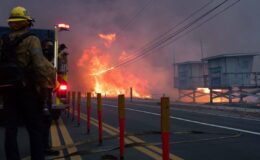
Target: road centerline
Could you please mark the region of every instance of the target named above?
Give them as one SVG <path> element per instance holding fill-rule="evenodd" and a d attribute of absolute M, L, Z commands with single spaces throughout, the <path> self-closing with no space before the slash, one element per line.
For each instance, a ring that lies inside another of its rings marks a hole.
<path fill-rule="evenodd" d="M 57 125 L 53 120 L 50 131 L 51 133 L 51 137 L 52 147 L 62 146 L 61 145 L 61 143 L 60 138 L 58 132 Z M 61 150 L 59 156 L 64 156 L 63 150 L 62 152 Z M 65 160 L 65 158 L 59 158 L 61 159 L 57 159 L 60 160 Z"/>
<path fill-rule="evenodd" d="M 156 160 L 160 160 L 161 158 L 161 156 L 157 153 L 162 154 L 162 150 L 159 147 L 155 146 L 150 146 L 144 147 L 136 146 L 138 147 L 134 147 L 134 148 L 143 153 Z M 103 122 L 104 127 L 103 130 L 112 135 L 118 134 L 119 132 L 120 131 L 116 128 L 110 125 Z M 126 142 L 127 143 L 132 143 L 134 142 L 142 143 L 146 142 L 142 140 L 137 137 L 133 136 L 127 138 L 125 138 Z M 171 160 L 182 160 L 182 158 L 173 154 L 170 153 L 170 156 Z M 97 127 L 98 127 L 98 120 L 94 119 L 96 118 L 91 117 L 91 124 Z M 81 119 L 82 119 L 86 121 L 87 119 L 87 115 L 83 113 L 81 113 Z M 76 115 L 78 114 L 76 113 L 75 113 Z"/>
<path fill-rule="evenodd" d="M 59 121 L 58 119 L 59 127 L 61 131 L 65 144 L 73 144 L 73 140 L 62 119 L 60 117 Z M 82 160 L 81 156 L 79 155 L 74 155 L 76 156 L 71 156 L 70 159 L 73 160 Z M 77 151 L 77 148 L 75 147 L 71 147 L 73 148 L 69 148 L 67 149 L 69 154 Z"/>

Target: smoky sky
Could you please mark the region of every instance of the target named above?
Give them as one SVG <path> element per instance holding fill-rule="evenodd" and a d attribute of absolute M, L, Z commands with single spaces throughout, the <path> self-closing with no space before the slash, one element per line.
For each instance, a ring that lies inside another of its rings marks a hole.
<path fill-rule="evenodd" d="M 185 18 L 194 11 L 211 0 L 72 0 L 46 0 L 42 1 L 38 0 L 0 0 L 0 26 L 7 26 L 6 22 L 11 8 L 20 5 L 26 7 L 29 12 L 36 21 L 34 28 L 52 29 L 55 23 L 64 22 L 69 23 L 72 29 L 68 32 L 64 32 L 60 33 L 60 41 L 66 43 L 69 48 L 70 56 L 70 77 L 71 81 L 80 81 L 81 79 L 79 71 L 76 64 L 84 49 L 98 42 L 97 33 L 111 33 L 115 32 L 119 35 L 115 45 L 111 50 L 117 55 L 116 50 L 120 49 L 129 52 L 139 48 L 143 45 L 159 35 Z M 157 77 L 164 81 L 162 87 L 156 88 L 154 92 L 158 92 L 162 93 L 165 88 L 172 88 L 172 65 L 174 56 L 176 62 L 200 60 L 202 58 L 201 49 L 201 42 L 204 57 L 225 53 L 248 52 L 256 52 L 260 51 L 260 12 L 259 8 L 260 4 L 260 0 L 241 0 L 238 4 L 223 13 L 194 31 L 165 47 L 154 51 L 154 53 L 135 63 L 130 65 L 133 71 L 137 74 L 141 75 L 139 68 L 149 69 L 149 73 L 155 76 L 161 72 L 165 73 L 166 78 Z M 223 0 L 216 0 L 208 7 L 212 7 Z M 143 75 L 145 79 L 151 79 L 151 75 L 147 76 Z M 74 88 L 80 88 L 80 84 L 74 84 Z M 230 0 L 230 3 L 236 0 Z M 125 66 L 120 69 L 126 69 Z M 154 81 L 154 85 L 158 85 Z"/>

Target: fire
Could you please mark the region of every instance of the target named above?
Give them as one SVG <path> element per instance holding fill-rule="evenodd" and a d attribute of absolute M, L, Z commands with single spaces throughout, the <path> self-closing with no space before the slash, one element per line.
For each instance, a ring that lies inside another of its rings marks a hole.
<path fill-rule="evenodd" d="M 197 91 L 202 91 L 204 93 L 209 94 L 210 93 L 210 89 L 208 88 L 197 88 Z"/>
<path fill-rule="evenodd" d="M 118 56 L 112 56 L 114 53 L 110 53 L 108 49 L 103 50 L 104 47 L 108 48 L 107 44 L 103 44 L 104 46 L 92 46 L 86 49 L 79 60 L 77 64 L 80 69 L 84 73 L 83 78 L 86 85 L 86 89 L 96 93 L 101 93 L 107 96 L 112 97 L 116 96 L 120 94 L 124 94 L 129 97 L 130 93 L 130 87 L 132 87 L 133 91 L 132 93 L 134 97 L 145 98 L 151 98 L 151 95 L 149 94 L 148 81 L 134 75 L 129 69 L 125 68 L 122 70 L 116 69 L 115 71 L 113 67 L 110 67 L 114 61 L 120 61 L 121 59 L 120 57 L 127 55 L 128 53 L 124 51 L 119 51 L 120 55 Z M 100 39 L 115 40 L 116 35 L 114 34 L 102 35 L 104 34 L 99 34 Z M 106 72 L 108 73 L 102 74 Z M 112 71 L 108 72 L 107 71 Z"/>
<path fill-rule="evenodd" d="M 209 102 L 210 100 L 209 93 L 210 95 L 210 89 L 208 88 L 197 88 L 197 91 L 199 91 L 205 94 L 206 95 L 197 99 L 198 102 Z M 227 102 L 227 100 L 221 97 L 216 97 L 218 98 L 214 98 L 213 101 L 216 103 Z M 214 92 L 218 92 L 220 93 L 224 91 L 220 89 L 219 89 L 213 89 Z"/>
<path fill-rule="evenodd" d="M 116 40 L 116 34 L 114 33 L 110 34 L 99 34 L 99 37 L 103 40 L 105 41 L 104 44 L 106 47 L 110 47 L 112 43 Z"/>

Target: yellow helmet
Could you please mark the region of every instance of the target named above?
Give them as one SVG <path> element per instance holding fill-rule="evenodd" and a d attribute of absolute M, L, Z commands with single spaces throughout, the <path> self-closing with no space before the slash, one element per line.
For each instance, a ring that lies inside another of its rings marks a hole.
<path fill-rule="evenodd" d="M 28 14 L 26 9 L 24 7 L 18 6 L 14 8 L 13 8 L 10 13 L 9 19 L 7 20 L 8 22 L 23 21 L 27 20 L 32 22 L 33 21 L 34 21 Z"/>

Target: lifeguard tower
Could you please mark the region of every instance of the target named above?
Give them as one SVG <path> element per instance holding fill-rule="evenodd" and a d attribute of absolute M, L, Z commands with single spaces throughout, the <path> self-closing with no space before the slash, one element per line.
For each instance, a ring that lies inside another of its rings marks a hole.
<path fill-rule="evenodd" d="M 208 62 L 208 87 L 210 90 L 210 103 L 213 103 L 214 98 L 223 98 L 227 99 L 230 104 L 234 99 L 238 99 L 240 103 L 243 102 L 245 97 L 252 96 L 259 98 L 260 88 L 260 72 L 253 72 L 253 64 L 255 56 L 260 55 L 257 53 L 235 53 L 231 54 L 224 54 L 206 58 L 202 60 Z M 215 90 L 218 89 L 218 91 Z"/>
<path fill-rule="evenodd" d="M 205 87 L 207 83 L 204 75 L 208 74 L 207 73 L 207 64 L 203 62 L 199 61 L 188 61 L 186 62 L 178 63 L 174 64 L 174 88 L 178 89 L 179 93 L 179 99 L 177 100 L 181 101 L 185 98 L 192 101 L 192 102 L 196 102 L 196 98 L 198 98 L 206 95 L 208 94 L 200 90 L 197 89 L 200 88 L 205 88 Z"/>

